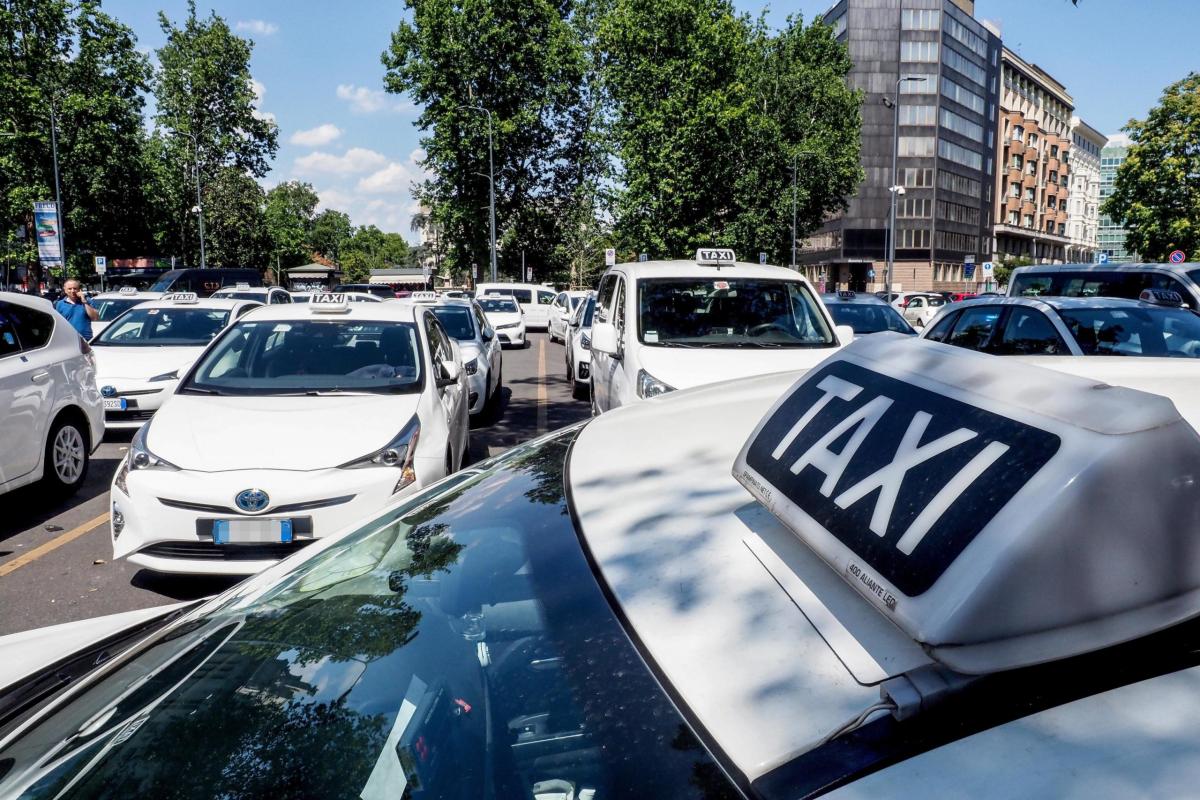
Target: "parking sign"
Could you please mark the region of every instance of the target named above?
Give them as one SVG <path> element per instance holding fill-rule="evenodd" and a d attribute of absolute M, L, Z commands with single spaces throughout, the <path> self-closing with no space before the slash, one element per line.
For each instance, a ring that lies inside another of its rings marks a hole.
<path fill-rule="evenodd" d="M 605 251 L 605 262 L 606 266 L 615 266 L 616 260 L 616 253 L 615 248 L 607 248 Z"/>

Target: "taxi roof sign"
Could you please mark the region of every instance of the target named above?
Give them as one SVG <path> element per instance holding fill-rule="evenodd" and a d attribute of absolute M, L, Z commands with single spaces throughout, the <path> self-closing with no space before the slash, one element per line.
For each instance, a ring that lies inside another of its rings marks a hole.
<path fill-rule="evenodd" d="M 432 303 L 437 301 L 438 297 L 437 293 L 433 291 L 417 291 L 411 293 L 409 299 L 415 302 L 424 303 Z"/>
<path fill-rule="evenodd" d="M 237 290 L 249 290 L 251 287 L 248 282 L 237 282 L 234 288 Z"/>
<path fill-rule="evenodd" d="M 122 295 L 129 295 L 136 294 L 138 291 L 136 287 L 132 286 L 124 286 L 119 289 L 118 293 Z"/>
<path fill-rule="evenodd" d="M 1144 289 L 1139 296 L 1140 301 L 1156 305 L 1172 307 L 1184 307 L 1184 300 L 1181 294 L 1175 290 L 1157 289 Z"/>
<path fill-rule="evenodd" d="M 695 261 L 698 265 L 713 266 L 718 266 L 733 265 L 736 261 L 734 250 L 729 248 L 697 248 Z"/>
<path fill-rule="evenodd" d="M 733 475 L 757 500 L 881 614 L 946 667 L 965 674 L 984 674 L 1079 655 L 1143 636 L 1200 615 L 1200 560 L 1191 556 L 1200 507 L 1194 492 L 1178 490 L 1179 476 L 1191 475 L 1200 456 L 1200 438 L 1168 398 L 923 340 L 861 337 L 793 384 L 760 421 L 734 462 Z"/>
<path fill-rule="evenodd" d="M 344 293 L 326 293 L 312 294 L 308 305 L 311 313 L 343 313 L 349 311 L 348 296 Z"/>
<path fill-rule="evenodd" d="M 176 292 L 162 298 L 175 304 L 195 304 L 199 302 L 198 294 L 194 292 Z"/>

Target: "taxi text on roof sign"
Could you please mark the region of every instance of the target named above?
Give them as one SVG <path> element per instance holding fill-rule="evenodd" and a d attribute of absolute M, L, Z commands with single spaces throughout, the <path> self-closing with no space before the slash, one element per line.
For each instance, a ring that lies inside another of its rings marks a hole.
<path fill-rule="evenodd" d="M 432 291 L 418 291 L 411 294 L 410 299 L 415 302 L 436 302 L 438 298 L 437 293 Z"/>
<path fill-rule="evenodd" d="M 698 248 L 695 261 L 699 265 L 733 265 L 736 260 L 734 250 L 727 248 Z"/>
<path fill-rule="evenodd" d="M 119 294 L 125 295 L 130 294 L 136 294 L 138 290 L 133 286 L 124 286 L 119 290 Z"/>
<path fill-rule="evenodd" d="M 311 296 L 309 304 L 309 310 L 313 313 L 337 313 L 349 311 L 348 299 L 345 293 L 319 293 Z"/>
<path fill-rule="evenodd" d="M 194 292 L 177 292 L 179 293 L 174 293 L 163 299 L 165 299 L 177 304 L 191 304 L 198 303 L 198 295 Z"/>
<path fill-rule="evenodd" d="M 756 499 L 874 606 L 945 666 L 972 675 L 1044 662 L 1096 650 L 1200 616 L 1200 558 L 1193 540 L 1200 525 L 1200 493 L 1187 489 L 1200 459 L 1200 438 L 1167 398 L 925 341 L 881 334 L 855 341 L 798 381 L 763 417 L 736 460 L 732 474 Z"/>

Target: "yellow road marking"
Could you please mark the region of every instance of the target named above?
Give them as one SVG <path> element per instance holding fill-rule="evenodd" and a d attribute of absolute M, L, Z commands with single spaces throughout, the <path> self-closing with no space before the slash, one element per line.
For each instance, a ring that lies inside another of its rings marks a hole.
<path fill-rule="evenodd" d="M 80 537 L 100 526 L 109 520 L 109 513 L 105 513 L 91 520 L 44 543 L 13 560 L 0 566 L 0 578 L 27 564 Z"/>
<path fill-rule="evenodd" d="M 548 396 L 546 381 L 546 339 L 539 339 L 537 410 L 537 431 L 539 436 L 547 431 L 547 418 Z"/>

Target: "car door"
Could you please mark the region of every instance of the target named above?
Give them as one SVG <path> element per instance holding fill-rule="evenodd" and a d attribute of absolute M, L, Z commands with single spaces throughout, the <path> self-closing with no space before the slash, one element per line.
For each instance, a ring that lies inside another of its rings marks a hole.
<path fill-rule="evenodd" d="M 628 301 L 626 281 L 623 276 L 617 274 L 613 303 L 613 320 L 617 336 L 619 361 L 616 368 L 612 373 L 610 387 L 610 407 L 616 407 L 633 401 L 636 397 L 634 390 L 636 375 L 630 373 L 638 368 L 636 362 L 632 356 L 632 346 L 627 333 L 627 327 L 631 330 L 633 326 L 626 326 Z"/>
<path fill-rule="evenodd" d="M 1037 309 L 1018 306 L 1013 306 L 1006 319 L 1001 321 L 1001 328 L 996 333 L 991 351 L 998 355 L 1073 355 L 1067 344 L 1059 334 L 1050 318 Z"/>
<path fill-rule="evenodd" d="M 906 320 L 916 326 L 923 326 L 923 322 L 921 319 L 922 314 L 926 308 L 925 298 L 917 296 L 909 298 L 904 307 L 903 313 Z"/>
<path fill-rule="evenodd" d="M 610 389 L 612 381 L 612 373 L 619 365 L 618 358 L 611 354 L 602 352 L 593 348 L 591 358 L 592 397 L 596 409 L 602 412 L 610 408 Z M 617 273 L 609 273 L 603 277 L 600 283 L 593 319 L 594 323 L 613 322 L 612 306 L 617 282 Z"/>
<path fill-rule="evenodd" d="M 553 291 L 544 289 L 535 289 L 534 293 L 532 313 L 535 325 L 543 325 L 548 326 L 551 315 L 551 306 L 555 298 L 555 294 Z"/>
<path fill-rule="evenodd" d="M 990 347 L 994 332 L 1004 307 L 999 305 L 982 305 L 968 308 L 963 310 L 946 340 L 946 344 L 982 352 L 990 352 Z"/>
<path fill-rule="evenodd" d="M 501 374 L 501 348 L 494 329 L 487 320 L 481 309 L 477 304 L 472 304 L 472 310 L 482 343 L 482 347 L 489 370 L 489 387 L 495 386 L 500 378 Z"/>
<path fill-rule="evenodd" d="M 568 303 L 566 292 L 562 292 L 555 296 L 550 306 L 548 327 L 554 336 L 565 340 L 567 327 L 566 323 Z"/>
<path fill-rule="evenodd" d="M 462 388 L 462 371 L 460 366 L 458 379 L 440 386 L 442 373 L 442 365 L 455 362 L 454 350 L 449 338 L 432 312 L 425 312 L 425 323 L 427 338 L 429 343 L 432 366 L 431 379 L 440 404 L 443 409 L 448 439 L 452 454 L 451 459 L 452 466 L 461 463 L 464 427 L 466 395 Z"/>
<path fill-rule="evenodd" d="M 15 304 L 0 302 L 0 485 L 34 471 L 42 456 L 44 437 L 59 385 L 65 382 L 65 374 L 57 367 L 49 342 L 56 322 L 52 314 Z"/>

